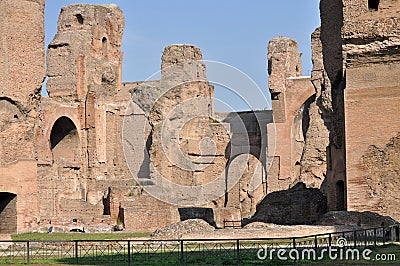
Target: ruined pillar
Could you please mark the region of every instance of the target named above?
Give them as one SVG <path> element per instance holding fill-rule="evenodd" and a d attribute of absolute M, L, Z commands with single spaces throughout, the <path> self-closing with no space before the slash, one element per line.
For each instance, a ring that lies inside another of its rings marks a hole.
<path fill-rule="evenodd" d="M 192 45 L 184 44 L 182 45 L 172 45 L 165 48 L 163 53 L 161 67 L 162 77 L 160 83 L 161 94 L 154 104 L 150 113 L 150 123 L 152 127 L 152 145 L 150 149 L 150 158 L 156 167 L 164 177 L 178 184 L 191 185 L 202 184 L 214 179 L 224 171 L 226 160 L 223 156 L 229 137 L 223 124 L 211 122 L 214 87 L 206 79 L 206 70 L 200 49 Z M 226 143 L 218 142 L 216 134 L 220 134 Z M 205 139 L 211 141 L 206 143 Z"/>
<path fill-rule="evenodd" d="M 41 103 L 40 125 L 38 131 L 39 186 L 42 193 L 41 199 L 45 206 L 40 209 L 42 221 L 52 219 L 54 224 L 61 226 L 70 225 L 73 220 L 87 224 L 95 220 L 110 221 L 109 215 L 103 217 L 103 213 L 109 213 L 102 200 L 111 192 L 110 198 L 114 199 L 114 190 L 109 179 L 115 178 L 116 167 L 115 156 L 115 147 L 121 144 L 121 129 L 117 130 L 116 120 L 120 109 L 112 101 L 121 88 L 121 70 L 123 53 L 121 52 L 122 38 L 124 27 L 124 15 L 117 5 L 91 5 L 77 4 L 61 8 L 58 24 L 58 31 L 49 45 L 47 53 L 47 73 L 48 79 L 46 87 L 49 95 Z M 111 213 L 116 218 L 118 214 L 118 202 L 110 202 Z M 62 183 L 64 187 L 58 187 L 54 183 Z M 107 180 L 104 182 L 96 182 L 99 180 Z M 54 145 L 48 144 L 54 140 Z"/>
<path fill-rule="evenodd" d="M 272 163 L 268 175 L 268 192 L 283 190 L 287 189 L 294 184 L 295 180 L 300 174 L 300 162 L 304 144 L 302 120 L 304 103 L 315 93 L 309 77 L 301 77 L 302 70 L 301 59 L 301 55 L 298 50 L 298 44 L 293 40 L 286 37 L 277 37 L 270 41 L 268 47 L 268 68 L 269 78 L 268 85 L 271 93 L 274 123 L 267 125 L 269 134 L 268 135 L 268 160 Z"/>
<path fill-rule="evenodd" d="M 46 87 L 51 98 L 56 99 L 62 97 L 63 101 L 67 99 L 84 101 L 89 91 L 108 96 L 114 95 L 120 88 L 120 69 L 122 62 L 122 54 L 121 49 L 124 26 L 124 17 L 122 12 L 117 5 L 86 5 L 79 4 L 63 7 L 60 14 L 58 22 L 58 32 L 52 41 L 49 45 L 47 55 L 47 74 L 49 78 Z"/>
<path fill-rule="evenodd" d="M 274 123 L 282 123 L 286 122 L 286 99 L 285 101 L 286 83 L 287 79 L 291 77 L 298 77 L 302 75 L 302 67 L 301 56 L 298 50 L 298 44 L 292 39 L 285 37 L 279 37 L 271 40 L 268 45 L 268 74 L 269 72 L 268 86 L 271 94 L 274 119 Z"/>
<path fill-rule="evenodd" d="M 344 107 L 343 102 L 344 89 L 342 45 L 341 31 L 343 20 L 343 5 L 342 0 L 321 0 L 320 7 L 321 26 L 314 31 L 311 37 L 312 45 L 312 54 L 313 68 L 311 78 L 313 84 L 316 92 L 315 98 L 310 101 L 306 107 L 306 121 L 307 121 L 305 145 L 301 163 L 302 167 L 301 172 L 301 178 L 309 183 L 314 183 L 322 190 L 327 197 L 328 210 L 343 210 L 346 208 L 344 187 L 346 183 L 345 174 L 344 116 Z"/>

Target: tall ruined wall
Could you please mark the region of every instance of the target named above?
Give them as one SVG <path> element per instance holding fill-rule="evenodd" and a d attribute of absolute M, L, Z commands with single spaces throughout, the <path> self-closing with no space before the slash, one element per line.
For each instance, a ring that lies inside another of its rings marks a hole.
<path fill-rule="evenodd" d="M 271 93 L 274 123 L 267 125 L 268 137 L 268 159 L 271 163 L 268 174 L 268 193 L 281 190 L 286 190 L 297 182 L 300 175 L 300 163 L 304 145 L 304 141 L 303 122 L 303 113 L 304 107 L 309 99 L 314 93 L 314 89 L 310 81 L 309 77 L 301 77 L 302 70 L 300 52 L 299 54 L 297 42 L 286 37 L 277 37 L 270 41 L 268 47 L 268 67 L 269 79 L 268 84 Z"/>
<path fill-rule="evenodd" d="M 15 197 L 12 201 L 0 209 L 0 216 L 5 216 L 1 212 L 13 213 L 13 215 L 5 215 L 12 229 L 12 233 L 27 231 L 36 224 L 38 215 L 36 159 L 34 146 L 35 142 L 35 133 L 34 129 L 38 111 L 42 83 L 45 75 L 44 60 L 44 1 L 6 0 L 0 2 L 0 36 L 1 41 L 0 50 L 0 175 L 0 192 L 11 193 L 4 197 Z M 6 220 L 2 217 L 2 224 Z"/>
<path fill-rule="evenodd" d="M 38 172 L 39 180 L 41 225 L 46 226 L 50 219 L 54 225 L 71 224 L 73 220 L 83 223 L 114 223 L 118 216 L 120 199 L 117 195 L 129 194 L 129 188 L 133 183 L 122 181 L 130 176 L 123 157 L 121 140 L 123 115 L 129 98 L 121 99 L 119 91 L 122 89 L 121 78 L 122 55 L 121 48 L 124 25 L 124 17 L 122 11 L 116 5 L 73 5 L 62 8 L 59 18 L 57 34 L 49 45 L 47 55 L 47 74 L 49 78 L 46 87 L 50 96 L 43 98 L 40 108 L 40 121 L 37 129 L 38 141 Z M 58 186 L 62 183 L 63 187 Z"/>
<path fill-rule="evenodd" d="M 399 131 L 398 88 L 399 84 L 398 75 L 398 45 L 398 24 L 399 2 L 390 0 L 373 1 L 361 0 L 354 1 L 346 0 L 329 1 L 320 0 L 321 26 L 312 34 L 313 64 L 312 80 L 316 91 L 316 99 L 311 101 L 308 109 L 309 125 L 307 130 L 305 147 L 302 159 L 302 176 L 324 181 L 321 186 L 328 199 L 328 209 L 333 210 L 345 209 L 362 211 L 371 210 L 385 214 L 397 216 L 395 201 L 380 191 L 396 186 L 396 182 L 392 182 L 393 170 L 387 172 L 378 179 L 373 161 L 377 158 L 373 154 L 373 149 L 384 150 L 386 145 L 390 145 Z M 396 165 L 395 160 L 388 155 L 388 164 Z M 378 160 L 376 166 L 382 163 Z M 382 176 L 389 176 L 382 180 Z"/>
<path fill-rule="evenodd" d="M 217 123 L 211 119 L 213 112 L 213 86 L 206 80 L 205 65 L 202 61 L 202 55 L 200 49 L 192 45 L 172 45 L 165 48 L 162 58 L 161 70 L 162 76 L 161 81 L 152 83 L 147 82 L 133 91 L 134 99 L 148 115 L 149 125 L 151 126 L 148 153 L 153 168 L 148 178 L 158 176 L 180 186 L 196 186 L 200 188 L 202 184 L 208 183 L 221 176 L 224 177 L 224 172 L 227 160 L 225 154 L 229 139 L 229 135 L 223 123 Z M 194 205 L 193 196 L 188 195 L 181 199 L 177 198 L 177 205 Z M 180 192 L 171 189 L 172 194 Z M 154 180 L 150 182 L 158 182 Z"/>
<path fill-rule="evenodd" d="M 400 219 L 400 214 L 396 192 L 399 188 L 398 178 L 399 174 L 398 137 L 400 130 L 400 40 L 399 36 L 400 32 L 400 2 L 392 0 L 382 0 L 378 1 L 357 1 L 357 5 L 351 1 L 344 1 L 344 22 L 342 30 L 344 63 L 346 78 L 345 101 L 346 133 L 346 157 L 348 193 L 347 199 L 349 210 L 363 211 L 367 210 L 390 216 L 396 219 Z"/>
<path fill-rule="evenodd" d="M 321 188 L 326 196 L 329 210 L 341 210 L 345 209 L 345 158 L 344 135 L 344 102 L 343 98 L 345 83 L 343 76 L 342 42 L 341 31 L 343 20 L 343 5 L 342 0 L 320 0 L 320 7 L 321 27 L 317 28 L 311 37 L 312 43 L 312 55 L 313 67 L 311 79 L 316 93 L 315 98 L 311 99 L 307 106 L 306 117 L 308 124 L 306 128 L 306 140 L 301 162 L 302 167 L 301 172 L 301 177 L 305 183 Z"/>
<path fill-rule="evenodd" d="M 139 83 L 132 90 L 134 105 L 141 109 L 148 122 L 146 149 L 147 154 L 140 165 L 136 165 L 138 179 L 145 192 L 141 195 L 147 197 L 147 193 L 170 204 L 162 204 L 156 201 L 152 208 L 134 207 L 133 202 L 141 199 L 137 197 L 127 204 L 131 217 L 136 216 L 139 211 L 144 215 L 130 224 L 138 229 L 144 217 L 152 217 L 163 207 L 163 222 L 167 224 L 186 217 L 209 218 L 219 226 L 223 226 L 223 219 L 240 219 L 254 214 L 256 205 L 266 193 L 265 182 L 265 154 L 261 151 L 266 148 L 265 138 L 266 134 L 265 125 L 272 120 L 269 113 L 213 114 L 213 87 L 208 83 L 200 49 L 192 45 L 172 45 L 165 48 L 162 59 L 161 80 Z M 206 209 L 215 216 L 213 218 L 200 216 Z M 138 128 L 132 120 L 129 127 Z M 260 161 L 260 154 L 264 154 L 264 162 Z M 129 154 L 129 150 L 128 157 L 135 161 Z M 134 142 L 132 137 L 130 143 Z"/>

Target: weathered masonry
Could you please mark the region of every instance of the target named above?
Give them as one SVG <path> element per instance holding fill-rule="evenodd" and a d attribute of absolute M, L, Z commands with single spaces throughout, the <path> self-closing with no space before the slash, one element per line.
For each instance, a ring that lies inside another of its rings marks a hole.
<path fill-rule="evenodd" d="M 44 0 L 2 0 L 0 4 L 0 81 L 0 234 L 47 229 L 50 224 L 57 230 L 64 231 L 83 226 L 87 232 L 110 230 L 116 223 L 131 231 L 149 231 L 184 219 L 201 218 L 220 228 L 225 220 L 241 221 L 256 218 L 264 221 L 290 223 L 311 223 L 328 210 L 372 211 L 399 219 L 398 198 L 400 163 L 400 57 L 399 22 L 400 2 L 393 0 L 320 0 L 321 26 L 312 34 L 313 68 L 311 77 L 302 76 L 301 56 L 295 41 L 285 37 L 274 38 L 268 44 L 268 60 L 269 86 L 273 110 L 224 113 L 214 111 L 214 88 L 207 79 L 207 71 L 200 49 L 193 45 L 177 44 L 166 47 L 161 58 L 161 78 L 155 81 L 122 82 L 122 38 L 124 30 L 124 15 L 117 5 L 73 5 L 62 8 L 58 23 L 58 32 L 44 53 Z M 40 92 L 46 75 L 48 96 L 41 96 Z M 307 211 L 291 211 L 299 206 L 305 207 Z"/>

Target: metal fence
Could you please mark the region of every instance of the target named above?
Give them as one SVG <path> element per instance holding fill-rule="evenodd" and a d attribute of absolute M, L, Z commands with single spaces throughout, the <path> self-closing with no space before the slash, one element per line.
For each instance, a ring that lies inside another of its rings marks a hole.
<path fill-rule="evenodd" d="M 281 238 L 225 239 L 214 239 L 156 240 L 98 240 L 50 241 L 0 241 L 0 264 L 40 264 L 48 262 L 60 264 L 109 265 L 189 265 L 224 265 L 257 264 L 261 262 L 257 256 L 260 249 L 302 249 L 306 248 L 313 249 L 317 253 L 324 248 L 334 247 L 353 248 L 364 248 L 372 246 L 376 246 L 399 241 L 400 237 L 400 226 L 398 224 L 393 226 L 351 231 L 336 233 L 320 234 L 301 237 Z"/>

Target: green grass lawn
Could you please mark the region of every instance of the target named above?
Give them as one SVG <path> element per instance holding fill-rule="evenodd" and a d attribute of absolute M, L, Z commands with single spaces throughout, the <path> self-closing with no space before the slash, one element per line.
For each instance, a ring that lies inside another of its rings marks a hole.
<path fill-rule="evenodd" d="M 238 265 L 238 255 L 235 243 L 222 242 L 216 246 L 212 243 L 195 243 L 191 244 L 186 242 L 184 246 L 183 259 L 180 250 L 180 244 L 176 242 L 165 242 L 160 242 L 160 246 L 155 242 L 135 243 L 131 242 L 131 249 L 130 247 L 132 265 L 179 265 L 183 262 L 186 265 Z M 348 265 L 400 265 L 400 245 L 390 244 L 384 246 L 368 247 L 372 252 L 370 253 L 371 260 L 339 260 L 341 259 L 331 260 L 327 254 L 323 259 L 294 261 L 290 260 L 283 261 L 278 259 L 276 253 L 272 260 L 267 259 L 263 260 L 258 259 L 257 254 L 260 241 L 255 241 L 257 248 L 250 245 L 241 247 L 240 252 L 240 265 Z M 100 243 L 89 243 L 89 246 L 79 246 L 78 263 L 82 265 L 127 265 L 128 259 L 127 247 L 126 244 L 115 244 L 104 242 Z M 77 233 L 55 233 L 51 234 L 41 233 L 30 233 L 28 234 L 13 235 L 13 240 L 116 240 L 120 240 L 126 238 L 145 237 L 149 237 L 149 233 L 115 233 L 99 234 Z M 59 249 L 51 244 L 43 244 L 31 242 L 31 257 L 30 262 L 34 265 L 74 265 L 76 261 L 74 250 L 74 243 L 70 244 L 64 244 L 64 250 L 70 251 L 61 256 L 57 253 Z M 25 264 L 26 260 L 25 246 L 19 248 L 21 253 L 15 257 L 1 256 L 0 263 Z M 395 260 L 378 261 L 376 259 L 376 254 L 383 254 L 395 256 Z M 46 257 L 44 254 L 43 245 L 47 250 Z M 360 248 L 360 254 L 362 254 L 362 248 Z M 49 253 L 52 248 L 54 251 Z M 268 245 L 268 241 L 264 243 Z M 168 243 L 169 247 L 165 246 Z"/>
<path fill-rule="evenodd" d="M 131 261 L 132 265 L 179 265 L 183 262 L 186 265 L 238 265 L 237 254 L 235 250 L 228 250 L 223 252 L 208 250 L 199 251 L 185 252 L 183 260 L 179 251 L 163 252 L 144 252 L 131 254 Z M 312 261 L 297 261 L 289 260 L 283 261 L 276 258 L 272 260 L 259 260 L 256 254 L 258 250 L 252 250 L 249 252 L 242 251 L 240 258 L 240 265 L 333 265 L 400 265 L 400 246 L 392 244 L 370 249 L 373 250 L 372 256 L 378 253 L 383 254 L 396 254 L 396 261 L 377 261 L 373 260 L 369 261 L 363 260 L 330 260 L 326 258 L 322 260 Z M 85 256 L 79 258 L 78 263 L 81 265 L 127 265 L 128 260 L 126 252 L 113 255 L 101 255 L 97 257 Z M 43 260 L 39 258 L 30 260 L 33 265 L 75 265 L 75 258 L 72 256 L 65 258 Z M 19 261 L 12 260 L 8 261 L 0 259 L 0 263 L 27 263 L 23 260 Z"/>
<path fill-rule="evenodd" d="M 51 234 L 45 233 L 31 233 L 15 234 L 11 236 L 13 240 L 32 240 L 30 241 L 39 240 L 120 240 L 128 238 L 150 237 L 151 232 L 131 233 L 123 233 L 117 232 L 119 233 L 49 233 Z"/>

